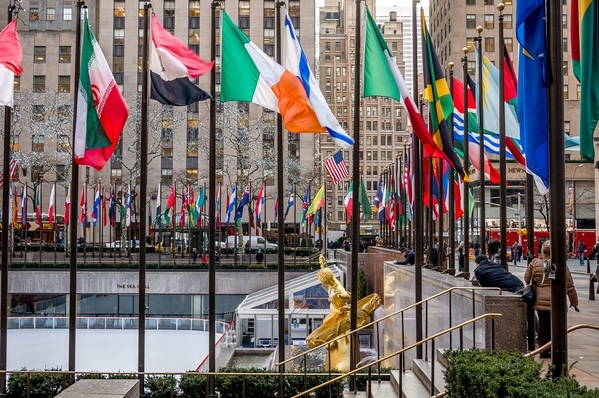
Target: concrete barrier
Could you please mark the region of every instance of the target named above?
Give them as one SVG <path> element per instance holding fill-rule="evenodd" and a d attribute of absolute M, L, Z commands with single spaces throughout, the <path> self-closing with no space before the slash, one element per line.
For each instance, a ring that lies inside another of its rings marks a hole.
<path fill-rule="evenodd" d="M 139 380 L 99 380 L 85 379 L 77 382 L 60 393 L 56 398 L 95 398 L 107 397 L 116 398 L 135 398 L 139 396 Z"/>

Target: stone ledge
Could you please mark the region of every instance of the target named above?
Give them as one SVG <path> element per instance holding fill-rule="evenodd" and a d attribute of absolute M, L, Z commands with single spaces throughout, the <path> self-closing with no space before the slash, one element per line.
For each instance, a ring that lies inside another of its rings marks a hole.
<path fill-rule="evenodd" d="M 127 379 L 129 380 L 99 380 L 85 379 L 77 382 L 60 393 L 56 398 L 135 398 L 139 396 L 139 380 Z"/>

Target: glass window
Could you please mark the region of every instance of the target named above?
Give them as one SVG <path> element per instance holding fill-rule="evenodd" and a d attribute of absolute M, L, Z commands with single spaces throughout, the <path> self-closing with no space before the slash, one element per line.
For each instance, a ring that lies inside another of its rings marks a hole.
<path fill-rule="evenodd" d="M 70 63 L 71 61 L 71 46 L 60 46 L 59 49 L 59 63 Z"/>
<path fill-rule="evenodd" d="M 512 29 L 513 27 L 513 23 L 512 14 L 505 14 L 503 15 L 504 27 L 506 29 Z"/>
<path fill-rule="evenodd" d="M 486 0 L 484 1 L 485 5 L 492 5 L 490 6 L 494 5 L 494 0 Z"/>
<path fill-rule="evenodd" d="M 31 7 L 30 10 L 29 17 L 30 15 L 30 21 L 38 21 L 39 19 L 39 9 L 36 7 Z"/>
<path fill-rule="evenodd" d="M 37 75 L 33 76 L 33 91 L 36 92 L 41 92 L 45 91 L 45 76 L 43 75 Z"/>
<path fill-rule="evenodd" d="M 577 84 L 577 99 L 580 99 L 581 97 L 581 85 L 579 84 Z M 569 129 L 568 130 L 569 132 Z"/>
<path fill-rule="evenodd" d="M 70 150 L 70 136 L 68 135 L 58 135 L 57 146 L 57 151 L 60 152 L 69 152 Z"/>
<path fill-rule="evenodd" d="M 564 99 L 568 99 L 569 93 L 569 89 L 567 84 L 564 84 L 563 87 L 563 97 Z"/>
<path fill-rule="evenodd" d="M 56 12 L 55 8 L 47 8 L 46 17 L 47 21 L 55 21 L 56 17 Z"/>
<path fill-rule="evenodd" d="M 67 75 L 65 76 L 59 76 L 59 84 L 58 91 L 60 92 L 67 93 L 71 91 L 70 78 L 71 77 Z"/>
<path fill-rule="evenodd" d="M 71 21 L 72 19 L 72 8 L 66 7 L 67 8 L 63 8 L 63 21 Z"/>
<path fill-rule="evenodd" d="M 509 52 L 513 52 L 513 38 L 509 37 L 511 38 L 505 38 L 505 46 L 506 48 Z"/>
<path fill-rule="evenodd" d="M 34 46 L 34 63 L 46 63 L 46 47 L 44 46 Z"/>
<path fill-rule="evenodd" d="M 563 14 L 562 17 L 562 25 L 563 29 L 567 29 L 568 27 L 568 16 L 567 14 Z"/>
<path fill-rule="evenodd" d="M 476 5 L 476 0 L 466 0 L 466 4 L 469 5 Z"/>
<path fill-rule="evenodd" d="M 494 15 L 492 14 L 485 14 L 484 19 L 484 28 L 487 29 L 493 29 L 494 27 Z"/>
<path fill-rule="evenodd" d="M 33 135 L 32 138 L 32 151 L 35 152 L 44 152 L 44 142 L 45 140 L 43 135 Z"/>
<path fill-rule="evenodd" d="M 466 17 L 466 28 L 469 29 L 475 29 L 476 27 L 476 15 L 474 14 L 467 14 Z"/>
<path fill-rule="evenodd" d="M 488 38 L 489 37 L 485 38 L 485 52 L 494 52 L 495 50 L 494 37 Z"/>

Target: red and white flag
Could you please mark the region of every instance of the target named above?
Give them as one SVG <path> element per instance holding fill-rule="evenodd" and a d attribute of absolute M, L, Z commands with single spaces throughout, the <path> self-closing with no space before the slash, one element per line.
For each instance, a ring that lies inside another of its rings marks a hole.
<path fill-rule="evenodd" d="M 16 29 L 17 20 L 15 19 L 6 26 L 0 33 L 0 105 L 13 107 L 14 89 L 14 76 L 20 76 L 23 70 L 21 65 L 22 59 L 22 50 Z"/>
<path fill-rule="evenodd" d="M 69 183 L 68 189 L 66 193 L 65 200 L 65 205 L 64 224 L 67 225 L 68 225 L 70 217 L 70 206 L 71 202 L 70 197 L 70 185 Z"/>
<path fill-rule="evenodd" d="M 85 198 L 86 191 L 86 187 L 85 182 L 82 187 L 80 203 L 80 221 L 83 226 L 85 226 L 87 218 L 86 211 L 86 196 Z"/>
<path fill-rule="evenodd" d="M 55 188 L 56 184 L 53 184 L 52 189 L 50 194 L 48 212 L 48 220 L 49 224 L 53 224 L 54 220 L 55 204 Z"/>

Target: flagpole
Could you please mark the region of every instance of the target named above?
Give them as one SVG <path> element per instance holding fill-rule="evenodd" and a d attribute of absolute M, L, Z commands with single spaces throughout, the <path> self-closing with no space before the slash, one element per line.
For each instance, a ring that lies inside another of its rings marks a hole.
<path fill-rule="evenodd" d="M 485 193 L 485 179 L 484 166 L 485 162 L 484 155 L 484 133 L 483 96 L 482 71 L 482 38 L 481 34 L 483 30 L 482 26 L 477 26 L 476 30 L 478 35 L 475 39 L 477 42 L 478 49 L 477 62 L 478 67 L 477 76 L 478 103 L 477 104 L 478 111 L 479 137 L 479 175 L 479 210 L 480 214 L 478 226 L 479 231 L 479 242 L 482 254 L 486 253 L 486 230 L 485 232 L 486 222 Z M 467 108 L 465 104 L 464 118 L 467 118 Z M 463 86 L 467 86 L 467 81 L 466 79 Z M 500 103 L 503 103 L 503 97 L 501 101 Z"/>
<path fill-rule="evenodd" d="M 74 372 L 76 365 L 76 339 L 77 295 L 77 254 L 78 210 L 80 209 L 78 196 L 79 176 L 79 166 L 75 161 L 72 164 L 71 185 L 76 188 L 71 196 L 70 233 L 70 250 L 69 295 L 69 341 L 68 370 Z M 80 79 L 81 51 L 81 9 L 86 6 L 84 1 L 77 1 L 76 37 L 75 56 L 74 81 L 78 83 Z M 78 110 L 78 98 L 77 91 L 75 90 L 73 102 L 73 114 L 76 115 Z M 77 120 L 73 117 L 73 143 L 75 139 L 75 133 Z M 74 382 L 74 374 L 72 373 L 70 377 L 70 383 Z M 75 154 L 73 145 L 72 150 L 73 160 Z"/>
<path fill-rule="evenodd" d="M 54 265 L 56 268 L 57 258 L 57 245 L 56 239 L 57 241 L 56 235 L 57 231 L 56 230 L 56 212 L 57 214 L 56 207 L 57 209 L 56 202 L 57 204 L 56 196 L 57 198 L 56 189 L 56 182 L 55 182 L 53 190 L 54 194 L 53 202 L 54 202 L 53 210 L 52 208 L 53 214 L 53 224 L 51 225 L 53 229 L 54 233 Z"/>
<path fill-rule="evenodd" d="M 500 157 L 500 166 L 499 170 L 500 178 L 500 246 L 501 265 L 507 270 L 508 269 L 507 252 L 507 191 L 506 187 L 507 183 L 506 166 L 506 142 L 505 119 L 504 90 L 505 79 L 504 78 L 504 49 L 505 51 L 503 15 L 504 4 L 500 3 L 496 6 L 499 11 L 499 18 L 498 16 L 499 26 L 498 30 L 499 36 L 499 64 L 498 68 L 499 74 L 499 121 Z M 481 174 L 485 168 L 481 162 Z M 483 147 L 481 144 L 481 154 Z M 512 256 L 516 255 L 512 252 Z"/>
<path fill-rule="evenodd" d="M 284 247 L 284 224 L 279 216 L 277 232 L 278 232 L 278 322 L 278 359 L 280 364 L 285 361 L 285 304 L 285 270 Z M 280 206 L 283 202 L 284 198 L 284 181 L 283 156 L 284 152 L 283 143 L 283 128 L 281 115 L 278 112 L 277 117 L 277 173 L 277 199 Z M 286 4 L 281 1 L 276 1 L 276 52 L 277 62 L 281 65 L 282 55 L 282 50 L 281 43 L 282 39 L 281 28 L 281 8 Z M 284 373 L 285 369 L 284 365 L 280 365 L 279 370 L 279 384 L 278 397 L 285 397 Z M 291 342 L 291 329 L 289 329 L 289 337 Z"/>
<path fill-rule="evenodd" d="M 1 240 L 2 244 L 2 248 L 7 248 L 9 244 L 9 236 L 8 232 L 10 197 L 8 188 L 10 181 L 10 171 L 11 133 L 11 114 L 12 108 L 6 104 L 5 108 L 4 127 L 3 172 L 2 215 L 2 223 L 4 230 Z M 8 250 L 4 249 L 1 253 L 0 289 L 1 293 L 0 306 L 0 371 L 5 371 L 7 368 L 7 341 L 8 319 L 8 269 L 9 263 Z M 8 25 L 13 21 L 13 13 L 18 12 L 20 6 L 9 4 L 8 9 Z M 6 373 L 0 372 L 0 393 L 5 394 L 6 390 Z"/>
<path fill-rule="evenodd" d="M 216 225 L 215 211 L 216 199 L 214 194 L 216 186 L 216 68 L 212 67 L 210 71 L 210 127 L 209 150 L 209 188 L 210 192 L 209 199 L 209 206 L 210 211 L 209 220 L 210 227 L 209 232 L 209 306 L 208 310 L 209 314 L 209 372 L 212 372 L 207 377 L 208 398 L 216 398 L 215 385 L 215 377 L 213 373 L 216 371 L 216 349 L 215 347 L 216 341 L 215 337 L 216 331 L 216 261 L 215 251 Z M 211 59 L 216 60 L 216 8 L 221 6 L 219 2 L 213 1 L 211 4 L 211 32 L 210 36 L 211 44 Z"/>
<path fill-rule="evenodd" d="M 252 208 L 251 210 L 252 200 L 252 196 L 251 183 L 249 180 L 249 175 L 248 177 L 249 194 L 248 213 L 248 234 L 249 242 L 248 253 L 249 251 L 248 262 L 248 263 L 251 268 L 252 250 L 252 244 L 251 239 L 252 235 L 251 226 L 251 221 L 253 217 Z M 242 219 L 240 219 L 241 221 L 242 223 Z"/>
<path fill-rule="evenodd" d="M 463 119 L 464 127 L 464 168 L 467 176 L 469 173 L 469 132 L 467 112 L 468 106 L 468 47 L 464 47 L 463 50 L 464 57 L 462 57 L 463 82 L 463 87 L 464 115 Z M 470 240 L 470 235 L 469 226 L 470 220 L 469 197 L 469 181 L 464 178 L 463 183 L 464 198 L 463 199 L 463 208 L 464 212 L 463 217 L 463 237 L 465 253 L 464 262 L 463 276 L 466 280 L 470 278 L 469 258 Z"/>
<path fill-rule="evenodd" d="M 360 107 L 361 67 L 361 0 L 355 0 L 356 6 L 355 33 L 355 70 L 354 111 L 353 121 L 354 135 L 353 160 L 352 164 L 353 172 L 353 191 L 352 210 L 353 214 L 352 227 L 352 243 L 351 247 L 352 253 L 351 257 L 350 278 L 351 307 L 350 310 L 350 330 L 353 331 L 357 328 L 357 286 L 359 255 L 359 244 L 360 222 L 359 216 L 360 206 L 359 196 L 360 192 L 359 180 L 360 176 L 360 143 L 359 136 L 361 124 L 358 110 Z M 358 352 L 358 345 L 357 334 L 353 333 L 350 340 L 350 353 L 354 353 Z M 356 376 L 350 376 L 349 385 L 350 391 L 356 391 Z M 355 355 L 350 355 L 350 371 L 355 369 L 357 364 Z"/>
<path fill-rule="evenodd" d="M 567 257 L 566 252 L 565 203 L 565 171 L 563 166 L 565 161 L 563 128 L 564 124 L 563 73 L 562 24 L 562 2 L 550 1 L 547 5 L 547 59 L 548 107 L 551 111 L 548 116 L 549 156 L 549 179 L 551 243 L 551 261 L 557 264 L 566 264 Z M 551 280 L 551 354 L 554 378 L 561 376 L 568 359 L 567 317 L 566 285 L 566 267 L 558 266 L 555 272 L 555 279 Z"/>
<path fill-rule="evenodd" d="M 149 10 L 152 6 L 147 0 L 144 6 L 143 53 L 142 72 L 141 114 L 140 165 L 141 163 L 140 178 L 140 216 L 140 239 L 140 247 L 139 251 L 138 314 L 138 367 L 140 386 L 140 396 L 144 396 L 144 377 L 143 373 L 145 370 L 145 333 L 146 329 L 145 323 L 146 315 L 146 242 L 147 206 L 146 202 L 148 177 L 147 173 L 148 157 L 148 130 L 147 126 L 148 104 L 148 70 L 149 48 L 149 21 L 150 15 Z M 131 199 L 129 196 L 129 203 Z"/>
<path fill-rule="evenodd" d="M 450 274 L 455 275 L 455 242 L 456 244 L 455 233 L 456 222 L 455 213 L 455 188 L 454 183 L 455 173 L 454 169 L 450 163 L 448 163 L 448 191 L 449 189 L 448 218 L 449 235 L 448 239 L 449 255 L 448 269 Z M 454 66 L 454 62 L 449 62 L 448 66 L 449 68 L 449 88 L 452 95 L 454 90 L 453 88 Z M 452 112 L 449 120 L 450 126 L 450 131 L 452 131 L 452 143 L 455 142 L 453 133 L 454 113 Z M 467 153 L 464 149 L 464 154 Z"/>

